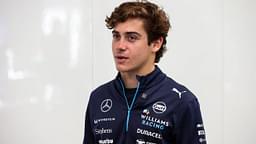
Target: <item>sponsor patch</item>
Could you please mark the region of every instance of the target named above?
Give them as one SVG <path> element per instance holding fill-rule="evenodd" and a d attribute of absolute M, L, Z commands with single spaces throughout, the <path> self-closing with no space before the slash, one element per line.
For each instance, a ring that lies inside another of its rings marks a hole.
<path fill-rule="evenodd" d="M 112 133 L 112 129 L 107 129 L 101 128 L 103 129 L 96 129 L 94 130 L 96 135 L 101 134 L 108 134 Z"/>
<path fill-rule="evenodd" d="M 103 122 L 108 122 L 115 121 L 115 118 L 113 117 L 109 118 L 104 118 L 96 119 L 94 120 L 94 124 L 97 124 Z"/>
<path fill-rule="evenodd" d="M 158 139 L 162 139 L 162 138 L 161 134 L 147 130 L 142 129 L 138 128 L 137 129 L 137 134 L 139 134 L 151 137 Z"/>
<path fill-rule="evenodd" d="M 136 144 L 156 144 L 156 143 L 145 141 L 141 139 L 137 139 L 136 142 Z"/>
<path fill-rule="evenodd" d="M 164 130 L 164 128 L 169 126 L 169 122 L 155 117 L 153 117 L 149 115 L 149 111 L 146 109 L 144 109 L 142 114 L 141 115 L 141 124 L 152 128 L 161 129 L 159 130 Z"/>
<path fill-rule="evenodd" d="M 167 108 L 166 104 L 164 102 L 160 101 L 159 101 L 155 103 L 154 103 L 152 107 L 153 111 L 158 114 L 161 114 L 165 112 Z"/>
<path fill-rule="evenodd" d="M 196 126 L 197 130 L 197 132 L 199 139 L 198 139 L 200 143 L 206 143 L 206 138 L 205 137 L 206 133 L 205 135 L 204 125 L 202 123 L 198 123 Z"/>
<path fill-rule="evenodd" d="M 114 143 L 113 139 L 103 139 L 105 140 L 101 140 L 97 141 L 100 143 L 98 144 L 113 144 Z"/>
<path fill-rule="evenodd" d="M 110 99 L 106 99 L 102 101 L 101 104 L 101 111 L 104 112 L 104 113 L 109 111 L 112 107 L 112 100 Z"/>

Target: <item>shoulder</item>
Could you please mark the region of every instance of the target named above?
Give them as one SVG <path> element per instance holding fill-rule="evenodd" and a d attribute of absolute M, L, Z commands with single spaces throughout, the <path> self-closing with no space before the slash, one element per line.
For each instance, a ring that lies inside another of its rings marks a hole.
<path fill-rule="evenodd" d="M 182 84 L 169 77 L 166 77 L 164 84 L 166 89 L 172 90 L 171 91 L 173 96 L 174 94 L 177 98 L 178 96 L 179 101 L 184 102 L 189 102 L 193 101 L 197 99 L 195 95 L 194 95 L 192 91 Z"/>
<path fill-rule="evenodd" d="M 105 83 L 101 85 L 96 88 L 91 92 L 91 96 L 90 97 L 94 96 L 95 98 L 95 96 L 103 94 L 107 92 L 108 91 L 110 91 L 113 86 L 113 80 L 110 81 Z"/>
<path fill-rule="evenodd" d="M 94 109 L 96 105 L 100 105 L 100 104 L 106 95 L 106 93 L 108 93 L 111 89 L 113 81 L 108 81 L 110 82 L 107 82 L 99 86 L 98 87 L 91 91 L 87 107 L 88 108 L 92 110 Z"/>
<path fill-rule="evenodd" d="M 185 86 L 168 77 L 166 82 L 168 86 L 171 90 L 173 95 L 176 96 L 177 104 L 175 110 L 174 110 L 177 115 L 182 116 L 182 115 L 190 113 L 191 114 L 195 114 L 200 113 L 200 105 L 198 99 L 194 93 L 189 89 Z"/>

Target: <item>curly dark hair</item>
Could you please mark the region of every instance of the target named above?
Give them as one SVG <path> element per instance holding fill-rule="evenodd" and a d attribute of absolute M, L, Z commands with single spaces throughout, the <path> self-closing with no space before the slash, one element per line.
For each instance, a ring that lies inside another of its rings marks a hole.
<path fill-rule="evenodd" d="M 112 29 L 119 23 L 125 22 L 127 20 L 131 18 L 139 18 L 143 20 L 145 31 L 147 32 L 148 38 L 148 43 L 149 45 L 154 41 L 160 38 L 161 36 L 163 39 L 163 43 L 160 49 L 156 52 L 155 63 L 158 63 L 166 50 L 166 39 L 168 32 L 171 27 L 168 16 L 167 15 L 162 8 L 161 8 L 155 4 L 150 2 L 146 0 L 142 0 L 138 1 L 139 0 L 132 2 L 126 2 L 121 4 L 117 7 L 115 8 L 110 17 L 107 16 L 105 20 L 107 28 Z"/>

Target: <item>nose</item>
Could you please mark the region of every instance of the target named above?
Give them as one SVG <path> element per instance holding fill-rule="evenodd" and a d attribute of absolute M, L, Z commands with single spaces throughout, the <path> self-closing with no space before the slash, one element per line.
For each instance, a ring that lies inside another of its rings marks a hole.
<path fill-rule="evenodd" d="M 113 47 L 119 51 L 125 51 L 127 49 L 125 40 L 122 38 L 116 41 L 113 41 Z"/>

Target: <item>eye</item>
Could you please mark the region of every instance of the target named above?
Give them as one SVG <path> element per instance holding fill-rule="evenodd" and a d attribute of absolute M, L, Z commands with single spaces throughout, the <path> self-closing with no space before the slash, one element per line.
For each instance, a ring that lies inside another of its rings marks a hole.
<path fill-rule="evenodd" d="M 130 34 L 132 35 L 128 35 L 127 38 L 129 42 L 136 42 L 134 41 L 138 40 L 138 36 L 134 34 Z"/>
<path fill-rule="evenodd" d="M 117 40 L 120 39 L 120 35 L 118 33 L 114 33 L 112 34 L 113 40 Z"/>

